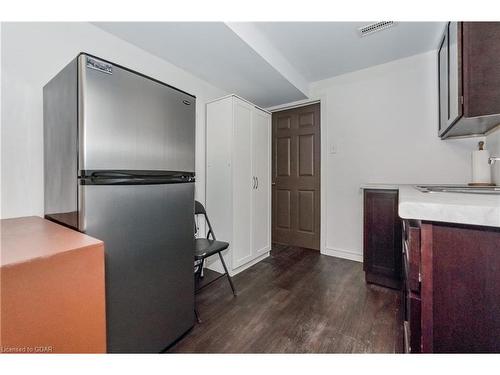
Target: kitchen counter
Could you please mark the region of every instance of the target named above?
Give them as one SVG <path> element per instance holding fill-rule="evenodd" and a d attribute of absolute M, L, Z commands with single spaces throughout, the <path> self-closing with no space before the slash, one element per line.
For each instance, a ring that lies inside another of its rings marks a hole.
<path fill-rule="evenodd" d="M 400 185 L 399 190 L 399 217 L 406 219 L 416 219 L 421 220 L 465 224 L 495 227 L 500 227 L 500 195 L 435 192 L 431 193 L 427 193 L 421 192 L 411 185 Z"/>
<path fill-rule="evenodd" d="M 422 192 L 416 189 L 414 185 L 400 184 L 362 184 L 361 189 L 399 189 L 399 201 L 398 212 L 400 217 L 404 219 L 412 219 L 428 221 L 443 222 L 496 227 L 500 227 L 500 195 L 477 194 L 437 192 L 427 193 Z"/>
<path fill-rule="evenodd" d="M 106 353 L 105 283 L 104 279 L 104 242 L 38 217 L 25 217 L 21 218 L 0 220 L 1 238 L 1 323 L 0 353 Z"/>

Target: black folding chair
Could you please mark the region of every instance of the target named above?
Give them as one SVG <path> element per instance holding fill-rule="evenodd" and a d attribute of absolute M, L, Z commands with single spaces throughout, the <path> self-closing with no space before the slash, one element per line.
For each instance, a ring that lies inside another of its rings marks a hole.
<path fill-rule="evenodd" d="M 195 215 L 203 215 L 208 226 L 208 231 L 205 238 L 195 238 L 195 263 L 197 267 L 195 273 L 195 285 L 198 286 L 201 278 L 203 277 L 203 266 L 206 259 L 213 255 L 218 254 L 224 270 L 224 274 L 221 275 L 195 290 L 196 293 L 207 286 L 211 284 L 220 278 L 226 276 L 235 297 L 237 294 L 223 257 L 221 253 L 228 248 L 229 243 L 220 241 L 217 241 L 212 227 L 204 207 L 200 202 L 195 201 Z M 196 317 L 199 323 L 201 321 L 195 308 Z"/>

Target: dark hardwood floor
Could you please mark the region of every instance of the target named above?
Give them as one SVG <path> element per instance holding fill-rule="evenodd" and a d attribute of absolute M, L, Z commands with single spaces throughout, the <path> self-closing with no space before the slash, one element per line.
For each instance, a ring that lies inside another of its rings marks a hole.
<path fill-rule="evenodd" d="M 299 248 L 274 246 L 270 257 L 235 276 L 234 281 L 238 293 L 238 297 L 233 297 L 227 279 L 220 279 L 200 292 L 196 297 L 197 307 L 202 320 L 202 324 L 196 324 L 191 331 L 168 351 L 176 353 L 363 353 L 370 352 L 381 353 L 400 352 L 402 348 L 402 334 L 400 316 L 401 301 L 399 293 L 393 290 L 365 284 L 361 263 L 320 255 L 317 251 Z"/>

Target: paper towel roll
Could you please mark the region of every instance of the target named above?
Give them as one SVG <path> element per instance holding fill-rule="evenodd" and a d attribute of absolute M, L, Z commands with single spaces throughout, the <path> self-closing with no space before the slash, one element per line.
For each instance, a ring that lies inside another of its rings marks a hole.
<path fill-rule="evenodd" d="M 472 183 L 491 183 L 491 168 L 488 162 L 490 155 L 488 150 L 477 150 L 472 152 Z"/>

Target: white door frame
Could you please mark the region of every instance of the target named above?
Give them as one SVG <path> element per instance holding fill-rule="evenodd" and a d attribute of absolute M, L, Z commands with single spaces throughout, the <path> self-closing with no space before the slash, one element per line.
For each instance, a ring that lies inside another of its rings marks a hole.
<path fill-rule="evenodd" d="M 320 228 L 320 254 L 331 255 L 327 249 L 327 237 L 326 233 L 327 225 L 327 188 L 327 162 L 328 156 L 327 147 L 328 143 L 327 124 L 327 97 L 325 93 L 308 99 L 293 102 L 267 108 L 268 111 L 272 113 L 294 108 L 306 106 L 311 104 L 320 103 L 320 133 L 321 137 L 320 148 L 321 146 L 320 155 L 320 175 Z"/>

